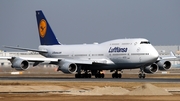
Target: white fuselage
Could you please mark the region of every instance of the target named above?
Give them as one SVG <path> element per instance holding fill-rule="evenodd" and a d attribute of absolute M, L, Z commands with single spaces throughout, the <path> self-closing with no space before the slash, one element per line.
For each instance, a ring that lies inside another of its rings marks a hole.
<path fill-rule="evenodd" d="M 137 38 L 139 39 L 119 39 L 106 42 L 99 44 L 90 44 L 70 45 L 56 45 L 50 46 L 46 45 L 39 46 L 39 50 L 46 50 L 49 52 L 45 54 L 41 54 L 45 56 L 45 57 L 56 58 L 71 59 L 76 60 L 76 59 L 80 60 L 95 60 L 93 61 L 100 60 L 107 60 L 104 62 L 108 62 L 106 66 L 100 67 L 103 69 L 115 68 L 116 69 L 129 69 L 138 68 L 142 66 L 146 66 L 150 65 L 156 61 L 158 57 L 158 53 L 154 47 L 148 42 L 148 40 L 141 38 Z"/>

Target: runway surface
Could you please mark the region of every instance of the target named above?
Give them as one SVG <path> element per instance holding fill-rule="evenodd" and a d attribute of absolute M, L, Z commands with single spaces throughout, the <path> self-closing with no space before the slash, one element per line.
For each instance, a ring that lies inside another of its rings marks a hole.
<path fill-rule="evenodd" d="M 117 78 L 118 79 L 110 78 L 80 78 L 82 79 L 73 78 L 57 77 L 17 77 L 13 76 L 15 77 L 0 77 L 0 81 L 5 81 L 9 80 L 14 81 L 53 81 L 51 82 L 56 81 L 57 83 L 57 81 L 61 82 L 65 81 L 68 82 L 66 81 L 73 82 L 160 82 L 173 83 L 177 82 L 175 83 L 180 83 L 180 79 L 178 78 L 173 79 L 175 78 L 147 78 L 143 79 L 135 78 L 119 78 L 121 79 Z"/>
<path fill-rule="evenodd" d="M 24 71 L 21 73 L 17 75 L 18 74 L 11 74 L 11 72 L 0 72 L 0 82 L 3 81 L 35 81 L 52 82 L 63 82 L 67 81 L 72 82 L 157 82 L 174 83 L 180 83 L 180 69 L 171 69 L 171 70 L 164 74 L 160 72 L 159 72 L 155 74 L 146 74 L 146 78 L 144 79 L 139 79 L 138 77 L 138 73 L 136 73 L 140 70 L 134 70 L 128 71 L 130 70 L 123 71 L 122 78 L 112 78 L 112 74 L 107 71 L 106 72 L 105 78 L 95 78 L 93 75 L 92 78 L 73 78 L 76 76 L 73 74 L 66 74 L 59 72 L 43 72 L 39 70 L 34 71 L 30 72 L 28 71 Z"/>

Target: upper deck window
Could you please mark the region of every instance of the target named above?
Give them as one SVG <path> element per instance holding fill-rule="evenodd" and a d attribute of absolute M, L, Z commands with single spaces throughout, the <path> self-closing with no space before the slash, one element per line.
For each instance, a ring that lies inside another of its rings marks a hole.
<path fill-rule="evenodd" d="M 141 44 L 150 44 L 150 42 L 146 41 L 141 41 L 140 45 Z"/>

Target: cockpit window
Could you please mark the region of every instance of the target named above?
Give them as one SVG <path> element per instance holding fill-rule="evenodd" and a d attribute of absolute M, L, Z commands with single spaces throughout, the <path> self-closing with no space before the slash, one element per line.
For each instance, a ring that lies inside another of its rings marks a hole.
<path fill-rule="evenodd" d="M 150 44 L 150 42 L 146 41 L 141 41 L 140 45 L 141 44 Z"/>

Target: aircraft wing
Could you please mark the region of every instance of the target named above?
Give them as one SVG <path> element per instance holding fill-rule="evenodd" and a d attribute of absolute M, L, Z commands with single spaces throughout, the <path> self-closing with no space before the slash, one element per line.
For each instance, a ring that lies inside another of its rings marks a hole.
<path fill-rule="evenodd" d="M 30 51 L 42 53 L 47 53 L 47 51 L 45 50 L 40 50 L 27 48 L 19 47 L 8 46 L 4 46 L 5 48 L 16 49 L 21 50 Z"/>
<path fill-rule="evenodd" d="M 113 64 L 115 63 L 108 59 L 86 59 L 88 60 L 80 59 L 72 59 L 56 58 L 30 58 L 22 57 L 18 57 L 18 58 L 31 62 L 42 62 L 49 63 L 47 62 L 54 64 L 58 63 L 60 61 L 65 61 L 78 64 L 90 64 L 88 65 L 93 64 Z M 27 48 L 19 47 L 8 46 L 4 46 L 5 48 L 16 49 L 21 50 L 32 51 L 42 53 L 47 53 L 47 51 L 45 50 L 40 50 Z M 0 59 L 6 59 L 10 60 L 15 58 L 17 57 L 0 57 Z"/>
<path fill-rule="evenodd" d="M 171 53 L 170 51 L 170 56 L 161 56 L 157 59 L 158 61 L 162 60 L 166 60 L 173 61 L 180 60 L 180 58 L 177 58 L 172 51 Z"/>
<path fill-rule="evenodd" d="M 23 57 L 0 57 L 0 59 L 6 59 L 11 61 L 12 60 L 16 58 L 28 61 L 29 62 L 43 63 L 41 62 L 45 63 L 56 64 L 61 61 L 72 62 L 70 63 L 81 64 L 88 64 L 86 65 L 90 64 L 88 65 L 97 64 L 114 64 L 111 60 L 105 59 L 94 59 L 90 60 L 78 59 L 71 59 L 57 58 L 37 58 Z"/>
<path fill-rule="evenodd" d="M 11 61 L 12 60 L 16 58 L 24 60 L 31 62 L 58 62 L 58 59 L 54 58 L 37 58 L 23 57 L 18 57 L 14 56 L 12 57 L 0 57 L 0 59 L 6 59 Z"/>

